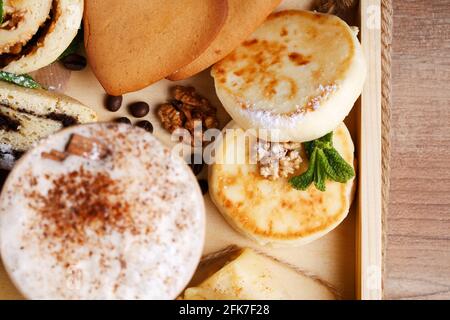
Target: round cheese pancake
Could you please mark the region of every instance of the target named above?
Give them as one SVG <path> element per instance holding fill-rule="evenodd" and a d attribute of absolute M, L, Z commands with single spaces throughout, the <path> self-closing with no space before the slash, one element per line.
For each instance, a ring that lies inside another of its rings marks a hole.
<path fill-rule="evenodd" d="M 91 124 L 68 128 L 42 141 L 19 161 L 5 183 L 0 199 L 0 249 L 5 268 L 18 289 L 28 298 L 37 299 L 174 299 L 188 283 L 194 272 L 200 259 L 204 240 L 205 218 L 203 198 L 195 177 L 182 159 L 174 155 L 150 134 L 142 129 L 122 124 Z"/>
<path fill-rule="evenodd" d="M 217 147 L 215 163 L 209 167 L 209 187 L 211 199 L 230 224 L 236 229 L 245 235 L 263 245 L 269 244 L 278 246 L 301 245 L 314 240 L 324 235 L 339 225 L 347 215 L 351 204 L 353 187 L 354 183 L 353 179 L 344 184 L 332 181 L 326 181 L 326 192 L 318 191 L 313 183 L 306 191 L 295 190 L 289 183 L 287 178 L 280 178 L 276 180 L 269 180 L 260 175 L 258 165 L 252 161 L 251 150 L 252 139 L 249 139 L 244 130 L 238 128 L 236 124 L 232 122 L 226 129 L 223 139 L 219 140 Z M 354 146 L 348 130 L 344 124 L 340 124 L 334 132 L 333 139 L 334 147 L 348 163 L 353 164 L 354 156 Z M 296 175 L 305 172 L 309 164 L 303 153 L 303 161 Z M 244 140 L 247 146 L 241 146 Z"/>
<path fill-rule="evenodd" d="M 215 80 L 217 95 L 233 119 L 244 129 L 267 129 L 271 131 L 271 141 L 293 141 L 302 142 L 316 139 L 335 129 L 348 114 L 362 90 L 366 72 L 362 50 L 354 31 L 338 17 L 305 11 L 284 11 L 273 14 L 239 47 L 224 59 L 213 67 L 212 74 Z"/>

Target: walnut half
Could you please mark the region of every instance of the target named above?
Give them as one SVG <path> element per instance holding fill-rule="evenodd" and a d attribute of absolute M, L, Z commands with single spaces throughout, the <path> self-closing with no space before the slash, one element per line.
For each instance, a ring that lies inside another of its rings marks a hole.
<path fill-rule="evenodd" d="M 204 142 L 204 133 L 207 129 L 218 128 L 219 124 L 217 117 L 217 110 L 208 100 L 197 93 L 193 87 L 176 86 L 173 91 L 173 99 L 159 107 L 157 114 L 161 121 L 164 128 L 171 133 L 180 128 L 187 129 L 190 133 L 192 138 L 192 143 L 194 143 L 194 133 L 201 123 L 201 131 L 197 132 L 196 138 Z"/>
<path fill-rule="evenodd" d="M 175 108 L 172 104 L 168 103 L 167 103 L 160 106 L 157 113 L 161 121 L 164 128 L 171 133 L 177 129 L 183 127 L 184 121 L 185 121 L 185 117 L 183 113 Z"/>

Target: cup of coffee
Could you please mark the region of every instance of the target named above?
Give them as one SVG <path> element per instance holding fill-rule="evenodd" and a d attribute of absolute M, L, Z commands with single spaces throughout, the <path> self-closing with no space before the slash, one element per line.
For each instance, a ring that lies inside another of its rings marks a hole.
<path fill-rule="evenodd" d="M 205 228 L 205 212 L 202 194 L 195 177 L 182 159 L 173 154 L 154 137 L 143 129 L 123 124 L 100 123 L 70 127 L 55 134 L 42 141 L 20 159 L 5 182 L 0 198 L 0 252 L 6 270 L 17 287 L 25 297 L 33 299 L 174 299 L 188 283 L 199 262 L 204 242 Z"/>

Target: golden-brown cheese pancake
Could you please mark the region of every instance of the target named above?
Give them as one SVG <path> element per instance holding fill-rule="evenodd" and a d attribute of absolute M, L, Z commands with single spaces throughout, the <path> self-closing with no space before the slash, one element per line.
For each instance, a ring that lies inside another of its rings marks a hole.
<path fill-rule="evenodd" d="M 227 0 L 154 0 L 150 1 L 144 0 L 123 1 L 119 0 L 88 0 L 86 4 L 84 23 L 85 29 L 85 45 L 89 61 L 95 74 L 104 88 L 109 94 L 118 95 L 141 89 L 169 75 L 189 63 L 201 54 L 216 37 L 226 20 L 228 8 Z"/>
<path fill-rule="evenodd" d="M 342 20 L 336 16 L 296 10 L 273 13 L 241 46 L 212 68 L 212 74 L 215 80 L 217 94 L 222 103 L 231 116 L 243 129 L 272 129 L 271 141 L 293 141 L 302 142 L 316 139 L 335 129 L 346 117 L 362 90 L 366 72 L 366 68 L 361 47 L 354 31 Z"/>
<path fill-rule="evenodd" d="M 229 9 L 229 13 L 225 24 L 217 37 L 203 53 L 193 61 L 168 77 L 171 80 L 180 80 L 185 79 L 204 70 L 223 58 L 233 50 L 251 34 L 264 20 L 274 9 L 280 2 L 280 0 L 228 0 Z"/>
<path fill-rule="evenodd" d="M 313 184 L 305 191 L 296 190 L 291 186 L 286 178 L 280 178 L 276 180 L 270 180 L 263 177 L 259 174 L 258 166 L 250 161 L 250 147 L 237 146 L 238 141 L 242 141 L 246 138 L 243 130 L 238 128 L 235 123 L 231 123 L 225 129 L 236 129 L 231 131 L 225 130 L 224 136 L 217 145 L 217 156 L 214 164 L 209 167 L 209 187 L 211 199 L 229 223 L 238 231 L 262 245 L 287 246 L 296 246 L 308 243 L 324 235 L 340 224 L 347 215 L 351 204 L 353 187 L 354 183 L 353 179 L 344 184 L 332 181 L 326 181 L 326 192 L 318 191 Z M 333 139 L 334 147 L 349 164 L 354 164 L 354 146 L 348 130 L 342 122 L 334 132 Z M 307 170 L 308 164 L 307 158 L 303 155 L 302 165 L 296 174 L 300 174 Z M 242 164 L 236 164 L 234 159 L 246 159 Z"/>

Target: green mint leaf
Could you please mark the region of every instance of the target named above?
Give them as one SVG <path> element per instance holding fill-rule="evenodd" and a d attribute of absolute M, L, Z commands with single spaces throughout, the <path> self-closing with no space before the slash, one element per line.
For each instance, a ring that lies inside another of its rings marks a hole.
<path fill-rule="evenodd" d="M 327 154 L 331 153 L 330 152 L 329 150 L 336 150 L 333 148 L 329 149 L 325 149 L 320 151 L 322 152 L 324 157 L 322 163 L 324 170 L 326 173 L 329 179 L 339 182 L 343 183 L 348 181 L 339 176 L 334 167 L 330 164 Z"/>
<path fill-rule="evenodd" d="M 11 83 L 24 87 L 34 89 L 41 88 L 41 86 L 30 76 L 25 74 L 21 75 L 18 75 L 4 71 L 0 71 L 0 80 L 3 81 Z"/>
<path fill-rule="evenodd" d="M 330 164 L 326 155 L 325 158 L 326 161 L 324 165 L 324 169 L 326 173 L 328 178 L 334 181 L 342 183 L 346 182 L 348 180 L 343 179 L 338 175 L 334 169 Z M 324 153 L 325 155 L 325 152 Z"/>
<path fill-rule="evenodd" d="M 321 191 L 326 191 L 326 180 L 329 179 L 341 183 L 345 183 L 356 175 L 352 166 L 347 163 L 333 146 L 333 132 L 331 132 L 326 135 L 318 139 L 304 143 L 304 146 L 306 154 L 309 159 L 309 166 L 306 172 L 299 176 L 294 177 L 289 180 L 290 184 L 295 188 L 301 190 L 306 190 L 311 184 L 313 181 L 316 188 Z"/>
<path fill-rule="evenodd" d="M 315 147 L 324 148 L 330 148 L 333 146 L 332 141 L 333 136 L 333 132 L 331 132 L 318 139 L 312 141 L 306 142 L 304 142 L 304 147 L 307 155 L 309 159 Z"/>
<path fill-rule="evenodd" d="M 305 190 L 310 186 L 314 179 L 315 174 L 316 160 L 317 149 L 314 149 L 309 160 L 309 165 L 307 171 L 306 171 L 302 174 L 298 176 L 296 176 L 290 179 L 289 182 L 293 188 L 300 190 Z"/>
<path fill-rule="evenodd" d="M 4 12 L 3 7 L 3 0 L 0 0 L 0 25 L 3 21 Z"/>
<path fill-rule="evenodd" d="M 318 139 L 314 140 L 314 145 L 317 147 L 322 149 L 331 148 L 333 147 L 332 140 L 333 136 L 333 132 L 331 132 L 326 135 Z"/>
<path fill-rule="evenodd" d="M 342 183 L 346 182 L 355 176 L 355 172 L 353 168 L 343 159 L 336 149 L 333 148 L 329 149 L 324 149 L 323 151 L 326 156 L 329 165 L 332 170 L 327 171 L 329 177 L 333 180 Z"/>
<path fill-rule="evenodd" d="M 331 132 L 329 133 L 324 136 L 320 138 L 319 137 L 319 141 L 326 143 L 332 144 L 331 145 L 332 147 L 333 132 Z"/>
<path fill-rule="evenodd" d="M 315 146 L 314 141 L 309 141 L 311 142 L 304 142 L 304 146 L 306 154 L 308 158 L 308 160 L 311 156 Z"/>
<path fill-rule="evenodd" d="M 322 192 L 326 190 L 326 186 L 325 183 L 327 176 L 326 170 L 327 160 L 325 155 L 322 149 L 317 148 L 316 151 L 317 155 L 315 156 L 317 157 L 316 161 L 314 177 L 314 184 L 316 188 Z"/>

